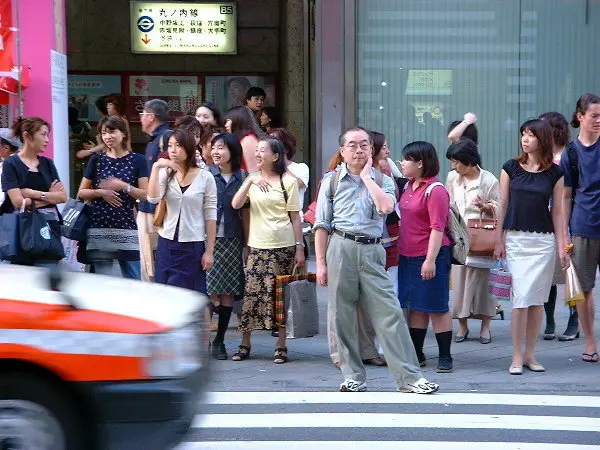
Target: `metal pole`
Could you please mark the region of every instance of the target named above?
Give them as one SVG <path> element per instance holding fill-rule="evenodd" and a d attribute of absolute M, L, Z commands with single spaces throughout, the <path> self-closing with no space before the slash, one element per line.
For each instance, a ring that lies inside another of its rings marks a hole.
<path fill-rule="evenodd" d="M 19 14 L 20 6 L 20 0 L 16 0 L 16 36 L 17 58 L 17 73 L 18 91 L 17 95 L 18 105 L 18 117 L 22 117 L 23 115 L 22 87 L 21 82 L 21 51 L 20 28 Z"/>

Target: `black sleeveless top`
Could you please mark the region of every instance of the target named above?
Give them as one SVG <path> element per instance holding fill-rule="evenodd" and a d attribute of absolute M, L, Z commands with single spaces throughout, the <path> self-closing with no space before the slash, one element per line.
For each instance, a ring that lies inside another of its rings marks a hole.
<path fill-rule="evenodd" d="M 514 158 L 503 164 L 503 169 L 508 175 L 510 179 L 509 201 L 504 221 L 503 228 L 507 230 L 544 233 L 553 233 L 554 229 L 551 214 L 548 207 L 556 182 L 564 175 L 562 170 L 557 164 L 552 164 L 548 169 L 537 173 L 526 171 Z"/>

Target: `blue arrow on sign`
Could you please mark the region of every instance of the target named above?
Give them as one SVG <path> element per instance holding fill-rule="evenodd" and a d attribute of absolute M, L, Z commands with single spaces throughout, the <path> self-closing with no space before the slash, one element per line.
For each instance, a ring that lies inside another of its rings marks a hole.
<path fill-rule="evenodd" d="M 153 19 L 149 16 L 141 16 L 138 20 L 137 22 L 137 26 L 140 31 L 144 33 L 147 33 L 153 30 L 155 24 Z"/>

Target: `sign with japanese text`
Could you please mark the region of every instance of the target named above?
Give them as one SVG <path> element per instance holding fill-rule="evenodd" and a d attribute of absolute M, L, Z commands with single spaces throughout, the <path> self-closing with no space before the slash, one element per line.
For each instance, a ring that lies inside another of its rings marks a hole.
<path fill-rule="evenodd" d="M 452 70 L 414 70 L 410 69 L 406 89 L 406 95 L 452 95 Z"/>
<path fill-rule="evenodd" d="M 132 53 L 199 53 L 222 54 L 237 54 L 237 11 L 235 2 L 194 3 L 147 1 L 131 0 L 131 23 Z"/>
<path fill-rule="evenodd" d="M 78 110 L 80 120 L 87 121 L 97 121 L 101 118 L 96 108 L 95 102 L 99 97 L 108 95 L 121 93 L 121 75 L 78 75 L 70 74 L 68 77 L 68 104 Z"/>
<path fill-rule="evenodd" d="M 195 109 L 200 102 L 202 95 L 202 89 L 197 76 L 183 76 L 161 75 L 146 76 L 144 75 L 130 75 L 128 83 L 129 85 L 129 102 L 128 115 L 131 120 L 139 121 L 139 115 L 143 110 L 143 106 L 145 102 L 151 99 L 163 99 L 168 103 L 171 116 L 175 118 Z"/>

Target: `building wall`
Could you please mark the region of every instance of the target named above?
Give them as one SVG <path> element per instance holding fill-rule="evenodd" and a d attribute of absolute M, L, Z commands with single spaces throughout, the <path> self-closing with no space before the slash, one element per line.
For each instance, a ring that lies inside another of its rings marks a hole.
<path fill-rule="evenodd" d="M 305 89 L 304 68 L 304 42 L 303 29 L 305 22 L 305 0 L 237 0 L 238 10 L 238 55 L 160 55 L 132 54 L 130 48 L 130 2 L 125 0 L 67 0 L 68 54 L 68 71 L 114 71 L 199 73 L 216 72 L 239 73 L 277 73 L 279 89 L 276 101 L 290 129 L 298 138 L 300 150 L 298 160 L 303 160 L 309 157 L 301 151 L 306 147 L 305 104 L 303 94 Z"/>
<path fill-rule="evenodd" d="M 69 70 L 112 71 L 204 72 L 279 72 L 280 3 L 286 3 L 276 0 L 238 0 L 238 55 L 162 55 L 132 54 L 130 48 L 130 2 L 125 0 L 67 0 L 67 13 Z"/>

